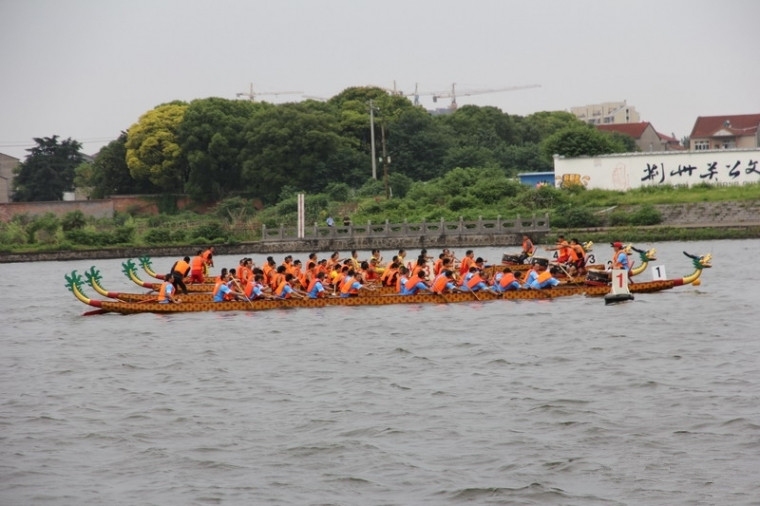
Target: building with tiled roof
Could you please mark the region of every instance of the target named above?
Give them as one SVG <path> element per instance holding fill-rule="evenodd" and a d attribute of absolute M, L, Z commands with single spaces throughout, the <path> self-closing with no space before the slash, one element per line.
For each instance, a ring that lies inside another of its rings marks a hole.
<path fill-rule="evenodd" d="M 651 123 L 647 122 L 638 122 L 636 123 L 615 124 L 603 125 L 596 125 L 597 129 L 604 132 L 615 132 L 626 135 L 633 138 L 640 151 L 644 152 L 663 151 L 678 150 L 683 149 L 675 138 L 661 134 L 655 130 Z"/>
<path fill-rule="evenodd" d="M 19 164 L 19 159 L 11 156 L 0 153 L 0 203 L 7 203 L 11 202 L 13 191 L 13 180 L 15 176 L 13 173 L 13 169 Z"/>
<path fill-rule="evenodd" d="M 715 149 L 730 149 L 755 148 L 760 146 L 760 135 L 758 127 L 760 123 L 760 114 L 747 114 L 743 115 L 699 116 L 695 123 L 690 136 L 690 149 L 695 151 Z"/>

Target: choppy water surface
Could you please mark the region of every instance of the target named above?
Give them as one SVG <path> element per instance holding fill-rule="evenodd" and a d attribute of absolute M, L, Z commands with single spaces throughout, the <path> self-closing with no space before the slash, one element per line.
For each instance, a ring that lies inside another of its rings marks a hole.
<path fill-rule="evenodd" d="M 702 285 L 635 297 L 635 302 L 605 307 L 602 300 L 577 297 L 547 301 L 498 301 L 472 304 L 330 308 L 231 314 L 80 316 L 87 309 L 63 288 L 63 274 L 97 265 L 109 290 L 140 291 L 121 274 L 119 260 L 2 265 L 0 385 L 0 505 L 202 504 L 460 504 L 758 504 L 760 476 L 760 347 L 757 329 L 760 273 L 756 267 L 740 267 L 760 249 L 760 240 L 653 244 L 670 278 L 689 274 L 692 266 L 680 250 L 714 254 L 714 267 L 704 272 Z M 503 251 L 491 249 L 476 252 L 497 261 Z M 216 266 L 233 265 L 236 259 L 221 256 Z M 161 270 L 172 259 L 156 259 L 153 263 Z"/>

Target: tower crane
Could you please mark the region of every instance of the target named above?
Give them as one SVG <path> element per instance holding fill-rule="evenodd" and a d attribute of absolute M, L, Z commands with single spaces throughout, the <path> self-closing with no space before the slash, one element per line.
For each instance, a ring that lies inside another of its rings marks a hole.
<path fill-rule="evenodd" d="M 264 92 L 254 92 L 253 83 L 251 83 L 249 92 L 242 92 L 236 93 L 236 97 L 246 97 L 249 101 L 254 102 L 256 97 L 262 95 L 275 95 L 273 96 L 282 95 L 295 95 L 302 94 L 302 91 L 286 91 Z"/>
<path fill-rule="evenodd" d="M 526 85 L 489 89 L 480 89 L 459 91 L 459 96 L 468 96 L 492 93 L 521 90 L 524 89 L 537 88 L 542 85 L 536 84 L 532 84 L 530 85 Z M 449 108 L 453 111 L 457 109 L 457 104 L 456 100 L 457 94 L 456 87 L 456 83 L 452 83 L 450 91 L 446 92 L 423 93 L 417 94 L 415 89 L 415 105 L 418 101 L 418 95 L 432 95 L 433 102 L 437 102 L 441 98 L 451 98 L 451 102 Z"/>

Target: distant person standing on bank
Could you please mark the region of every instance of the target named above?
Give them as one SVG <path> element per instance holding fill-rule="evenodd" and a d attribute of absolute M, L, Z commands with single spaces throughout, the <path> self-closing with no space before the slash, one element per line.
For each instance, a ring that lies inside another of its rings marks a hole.
<path fill-rule="evenodd" d="M 328 227 L 333 227 L 335 222 L 332 216 L 328 216 L 326 220 L 326 223 Z"/>

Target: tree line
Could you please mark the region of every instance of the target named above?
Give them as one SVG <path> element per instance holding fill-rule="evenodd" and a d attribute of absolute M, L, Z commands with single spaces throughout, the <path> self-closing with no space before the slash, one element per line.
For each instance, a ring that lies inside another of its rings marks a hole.
<path fill-rule="evenodd" d="M 403 188 L 414 182 L 437 180 L 456 168 L 478 168 L 513 177 L 519 172 L 552 171 L 554 154 L 574 156 L 636 151 L 634 140 L 621 134 L 601 132 L 564 111 L 540 112 L 523 117 L 508 114 L 495 107 L 462 106 L 451 114 L 433 114 L 405 98 L 375 87 L 351 87 L 324 102 L 314 100 L 281 104 L 212 98 L 171 102 L 156 106 L 88 161 L 81 152 L 81 144 L 72 139 L 59 140 L 58 136 L 34 138 L 36 145 L 15 171 L 14 201 L 60 200 L 64 191 L 86 189 L 92 198 L 104 198 L 111 195 L 185 193 L 198 203 L 211 203 L 232 197 L 259 200 L 267 206 L 296 191 L 317 194 L 338 183 L 357 189 L 371 182 L 372 133 L 369 109 L 372 100 L 377 157 L 385 150 L 387 158 L 377 163 L 379 180 L 387 176 L 392 187 Z M 374 185 L 382 195 L 383 185 Z"/>

